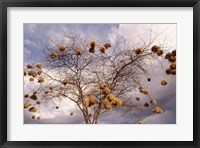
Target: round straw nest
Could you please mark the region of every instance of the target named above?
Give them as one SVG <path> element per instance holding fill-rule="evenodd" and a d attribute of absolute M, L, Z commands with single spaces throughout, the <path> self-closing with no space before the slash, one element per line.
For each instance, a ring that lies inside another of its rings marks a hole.
<path fill-rule="evenodd" d="M 166 72 L 167 75 L 170 75 L 171 73 L 170 69 L 167 69 Z"/>
<path fill-rule="evenodd" d="M 64 44 L 62 44 L 59 46 L 59 50 L 62 52 L 65 51 L 66 47 Z"/>
<path fill-rule="evenodd" d="M 105 45 L 104 43 L 105 48 L 107 49 L 111 47 L 111 44 L 110 43 L 106 43 Z"/>
<path fill-rule="evenodd" d="M 171 69 L 170 72 L 172 75 L 176 75 L 176 69 Z"/>
<path fill-rule="evenodd" d="M 30 105 L 30 103 L 28 102 L 24 102 L 24 108 L 28 108 Z"/>
<path fill-rule="evenodd" d="M 44 82 L 44 78 L 41 76 L 39 76 L 38 79 L 38 83 L 43 83 Z"/>
<path fill-rule="evenodd" d="M 96 96 L 92 95 L 90 97 L 89 95 L 89 100 L 90 106 L 96 104 L 97 100 Z"/>
<path fill-rule="evenodd" d="M 150 102 L 152 105 L 156 105 L 157 103 L 158 102 L 154 99 L 151 99 Z"/>
<path fill-rule="evenodd" d="M 90 106 L 90 102 L 89 98 L 87 98 L 83 100 L 83 104 L 85 107 L 89 107 Z"/>
<path fill-rule="evenodd" d="M 52 90 L 53 90 L 53 86 L 49 86 L 49 89 Z"/>
<path fill-rule="evenodd" d="M 36 112 L 38 110 L 34 107 L 30 107 L 32 108 L 29 108 L 29 112 Z"/>
<path fill-rule="evenodd" d="M 159 49 L 157 52 L 157 55 L 160 56 L 164 53 L 163 50 Z"/>
<path fill-rule="evenodd" d="M 52 52 L 51 55 L 50 55 L 52 59 L 54 59 L 58 57 L 58 54 L 56 52 Z"/>
<path fill-rule="evenodd" d="M 68 80 L 66 77 L 62 82 L 63 85 L 67 85 L 69 81 Z"/>
<path fill-rule="evenodd" d="M 75 55 L 78 56 L 79 56 L 83 54 L 83 50 L 80 48 L 75 50 Z"/>
<path fill-rule="evenodd" d="M 142 48 L 139 48 L 135 49 L 135 54 L 138 55 L 142 53 Z"/>
<path fill-rule="evenodd" d="M 95 48 L 91 48 L 90 47 L 89 52 L 94 53 L 95 53 Z"/>
<path fill-rule="evenodd" d="M 144 94 L 149 94 L 149 90 L 145 88 L 140 88 L 139 91 L 140 92 Z"/>
<path fill-rule="evenodd" d="M 36 116 L 34 115 L 32 115 L 32 119 L 35 119 Z"/>
<path fill-rule="evenodd" d="M 40 105 L 42 103 L 40 102 L 42 101 L 38 100 L 37 99 L 36 104 Z"/>
<path fill-rule="evenodd" d="M 30 70 L 28 73 L 29 76 L 37 77 L 37 72 L 34 70 Z"/>
<path fill-rule="evenodd" d="M 138 124 L 142 124 L 142 121 L 141 120 L 136 123 Z"/>
<path fill-rule="evenodd" d="M 176 56 L 176 50 L 173 50 L 172 52 L 172 56 Z"/>
<path fill-rule="evenodd" d="M 33 79 L 32 77 L 28 80 L 33 81 L 34 81 L 34 77 Z"/>
<path fill-rule="evenodd" d="M 36 67 L 40 69 L 42 68 L 42 64 L 36 64 Z"/>
<path fill-rule="evenodd" d="M 94 49 L 97 43 L 94 39 L 93 41 L 90 42 L 90 46 L 93 50 Z"/>
<path fill-rule="evenodd" d="M 100 49 L 101 53 L 106 53 L 106 47 L 104 46 L 100 46 Z"/>
<path fill-rule="evenodd" d="M 149 103 L 145 102 L 144 105 L 144 107 L 149 107 Z"/>
<path fill-rule="evenodd" d="M 30 96 L 27 94 L 25 94 L 24 97 L 27 98 Z"/>
<path fill-rule="evenodd" d="M 110 110 L 112 108 L 112 104 L 109 102 L 107 102 L 104 107 L 105 107 L 106 110 Z"/>
<path fill-rule="evenodd" d="M 166 85 L 169 83 L 165 80 L 162 80 L 161 83 L 161 85 L 165 86 Z"/>
<path fill-rule="evenodd" d="M 159 46 L 155 45 L 151 48 L 152 52 L 156 52 L 161 48 Z"/>
<path fill-rule="evenodd" d="M 151 78 L 147 78 L 148 82 L 152 81 L 151 80 Z"/>
<path fill-rule="evenodd" d="M 140 101 L 140 97 L 136 97 L 136 100 L 139 101 Z"/>
<path fill-rule="evenodd" d="M 100 83 L 99 86 L 100 89 L 102 90 L 107 87 L 107 85 L 103 83 Z"/>
<path fill-rule="evenodd" d="M 103 94 L 108 95 L 111 93 L 110 89 L 106 87 L 102 90 L 103 92 Z"/>
<path fill-rule="evenodd" d="M 29 97 L 33 100 L 37 100 L 37 96 L 34 94 Z"/>
<path fill-rule="evenodd" d="M 172 55 L 171 53 L 167 53 L 165 56 L 165 59 L 169 59 Z"/>
<path fill-rule="evenodd" d="M 176 63 L 172 63 L 170 66 L 170 69 L 176 69 Z"/>
<path fill-rule="evenodd" d="M 32 69 L 34 67 L 32 65 L 28 64 L 27 67 L 28 69 Z"/>
<path fill-rule="evenodd" d="M 152 112 L 155 113 L 159 114 L 163 112 L 163 110 L 159 107 L 154 107 L 156 108 L 152 109 Z"/>

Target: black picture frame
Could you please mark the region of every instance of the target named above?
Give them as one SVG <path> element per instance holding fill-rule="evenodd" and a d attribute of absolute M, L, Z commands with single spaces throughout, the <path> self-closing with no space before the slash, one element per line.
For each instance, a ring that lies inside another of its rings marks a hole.
<path fill-rule="evenodd" d="M 199 66 L 200 60 L 200 21 L 200 4 L 199 0 L 94 0 L 32 0 L 1 0 L 0 3 L 0 106 L 0 146 L 3 148 L 7 148 L 36 147 L 74 147 L 89 147 L 93 148 L 100 147 L 142 147 L 140 148 L 149 147 L 168 147 L 172 148 L 179 147 L 189 148 L 200 147 L 200 130 L 199 126 L 200 122 L 199 84 L 200 84 L 199 78 L 200 70 Z M 72 141 L 60 141 L 62 142 L 54 141 L 7 141 L 7 8 L 10 7 L 120 7 L 139 7 L 193 7 L 193 97 L 193 108 L 193 141 L 140 141 L 132 141 L 125 142 L 119 141 L 115 142 L 109 141 Z"/>

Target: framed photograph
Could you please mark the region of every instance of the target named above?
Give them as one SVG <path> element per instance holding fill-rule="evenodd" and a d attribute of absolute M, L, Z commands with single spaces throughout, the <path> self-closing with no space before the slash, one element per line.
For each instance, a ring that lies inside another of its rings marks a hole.
<path fill-rule="evenodd" d="M 0 58 L 1 89 L 0 93 L 1 139 L 0 147 L 41 147 L 45 146 L 58 147 L 188 147 L 199 147 L 199 92 L 199 59 L 199 15 L 199 0 L 165 1 L 150 0 L 132 1 L 105 1 L 101 0 L 97 1 L 63 0 L 58 1 L 54 0 L 24 0 L 3 0 L 0 4 L 1 15 Z"/>

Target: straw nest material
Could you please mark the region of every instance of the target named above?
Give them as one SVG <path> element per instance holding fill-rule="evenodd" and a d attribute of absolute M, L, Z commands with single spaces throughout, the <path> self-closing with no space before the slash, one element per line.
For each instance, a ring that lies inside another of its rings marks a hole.
<path fill-rule="evenodd" d="M 149 107 L 149 103 L 145 102 L 144 105 L 144 107 Z"/>
<path fill-rule="evenodd" d="M 176 69 L 171 69 L 170 72 L 172 75 L 176 75 Z"/>
<path fill-rule="evenodd" d="M 90 42 L 90 46 L 93 50 L 94 49 L 97 43 L 94 39 L 93 41 Z"/>
<path fill-rule="evenodd" d="M 176 56 L 171 56 L 168 60 L 171 62 L 175 62 L 176 60 Z"/>
<path fill-rule="evenodd" d="M 40 69 L 42 68 L 42 64 L 36 64 L 36 67 Z"/>
<path fill-rule="evenodd" d="M 44 82 L 44 78 L 41 76 L 39 76 L 38 79 L 38 83 L 43 83 Z"/>
<path fill-rule="evenodd" d="M 75 55 L 78 56 L 82 55 L 83 54 L 83 50 L 79 48 L 80 49 L 76 49 L 75 51 Z"/>
<path fill-rule="evenodd" d="M 28 64 L 27 67 L 28 69 L 32 69 L 34 67 L 32 65 Z"/>
<path fill-rule="evenodd" d="M 176 56 L 176 50 L 173 50 L 172 53 L 173 56 Z"/>
<path fill-rule="evenodd" d="M 83 100 L 83 104 L 85 107 L 89 107 L 90 106 L 90 102 L 89 98 L 87 98 Z"/>
<path fill-rule="evenodd" d="M 167 75 L 170 75 L 171 73 L 170 69 L 167 69 L 166 72 Z"/>
<path fill-rule="evenodd" d="M 34 115 L 32 115 L 32 119 L 35 119 L 36 116 Z"/>
<path fill-rule="evenodd" d="M 38 100 L 37 99 L 36 104 L 40 105 L 42 103 L 40 102 L 42 101 Z"/>
<path fill-rule="evenodd" d="M 152 109 L 152 112 L 155 113 L 159 114 L 163 112 L 163 110 L 159 107 L 154 107 L 156 108 Z"/>
<path fill-rule="evenodd" d="M 165 80 L 162 80 L 161 83 L 161 85 L 165 86 L 166 85 L 169 83 Z"/>
<path fill-rule="evenodd" d="M 107 102 L 104 107 L 105 107 L 106 110 L 110 110 L 112 108 L 112 104 L 109 102 Z"/>
<path fill-rule="evenodd" d="M 152 81 L 151 80 L 151 78 L 147 78 L 148 82 Z"/>
<path fill-rule="evenodd" d="M 106 47 L 104 46 L 100 46 L 100 50 L 102 53 L 106 53 Z"/>
<path fill-rule="evenodd" d="M 90 47 L 89 52 L 94 53 L 95 53 L 95 48 L 91 48 Z"/>
<path fill-rule="evenodd" d="M 107 49 L 111 47 L 111 44 L 110 43 L 106 43 L 105 45 L 104 43 L 105 48 Z"/>
<path fill-rule="evenodd" d="M 54 59 L 59 56 L 58 55 L 56 52 L 52 52 L 51 55 L 50 55 L 52 59 Z"/>
<path fill-rule="evenodd" d="M 66 48 L 67 47 L 63 44 L 62 43 L 59 47 L 59 49 L 61 52 L 65 50 Z"/>
<path fill-rule="evenodd" d="M 139 91 L 140 92 L 144 94 L 149 94 L 149 90 L 145 88 L 140 88 Z"/>
<path fill-rule="evenodd" d="M 103 89 L 107 87 L 107 85 L 103 83 L 100 83 L 99 86 L 100 89 Z"/>
<path fill-rule="evenodd" d="M 155 45 L 151 48 L 152 52 L 156 52 L 161 48 L 159 46 Z"/>
<path fill-rule="evenodd" d="M 139 48 L 135 49 L 135 54 L 138 55 L 142 53 L 142 48 Z"/>
<path fill-rule="evenodd" d="M 28 80 L 33 81 L 34 81 L 34 77 L 33 79 L 32 77 Z"/>
<path fill-rule="evenodd" d="M 30 102 L 24 102 L 24 108 L 28 108 L 30 106 L 29 103 Z"/>
<path fill-rule="evenodd" d="M 43 72 L 39 71 L 37 73 L 38 75 L 42 75 L 40 74 Z"/>
<path fill-rule="evenodd" d="M 49 92 L 50 91 L 45 91 L 45 94 L 48 94 Z"/>
<path fill-rule="evenodd" d="M 29 76 L 37 77 L 37 72 L 34 70 L 30 70 L 28 73 Z"/>
<path fill-rule="evenodd" d="M 170 66 L 170 69 L 176 69 L 176 63 L 172 63 Z"/>
<path fill-rule="evenodd" d="M 153 106 L 154 105 L 158 103 L 157 102 L 155 99 L 151 99 L 150 102 Z"/>
<path fill-rule="evenodd" d="M 117 105 L 120 106 L 123 104 L 122 100 L 118 98 L 115 99 Z"/>
<path fill-rule="evenodd" d="M 24 72 L 24 76 L 28 75 L 27 74 L 25 70 Z"/>
<path fill-rule="evenodd" d="M 102 90 L 103 92 L 103 94 L 108 95 L 111 93 L 110 89 L 106 87 Z"/>
<path fill-rule="evenodd" d="M 107 95 L 107 99 L 110 101 L 114 100 L 115 99 L 117 98 L 112 94 L 108 94 L 110 95 Z"/>
<path fill-rule="evenodd" d="M 157 52 L 157 55 L 160 56 L 164 53 L 163 50 L 159 49 Z"/>
<path fill-rule="evenodd" d="M 27 98 L 30 96 L 27 94 L 25 94 L 24 97 Z"/>
<path fill-rule="evenodd" d="M 165 59 L 169 59 L 172 55 L 171 53 L 167 53 L 165 56 Z"/>
<path fill-rule="evenodd" d="M 96 104 L 97 100 L 96 96 L 92 95 L 90 97 L 89 95 L 89 100 L 90 106 Z"/>
<path fill-rule="evenodd" d="M 136 100 L 139 101 L 140 101 L 140 97 L 136 97 Z"/>
<path fill-rule="evenodd" d="M 138 124 L 142 124 L 142 121 L 141 120 L 136 123 Z"/>
<path fill-rule="evenodd" d="M 52 90 L 53 90 L 53 86 L 49 86 L 49 89 Z"/>
<path fill-rule="evenodd" d="M 101 104 L 105 106 L 107 103 L 108 102 L 110 101 L 108 100 L 106 98 L 101 100 Z"/>
<path fill-rule="evenodd" d="M 36 112 L 38 110 L 34 107 L 30 107 L 32 108 L 29 108 L 29 112 Z"/>
<path fill-rule="evenodd" d="M 67 85 L 69 81 L 68 80 L 67 78 L 66 78 L 62 81 L 63 85 Z"/>
<path fill-rule="evenodd" d="M 37 98 L 38 97 L 34 94 L 29 97 L 33 100 L 36 100 Z"/>

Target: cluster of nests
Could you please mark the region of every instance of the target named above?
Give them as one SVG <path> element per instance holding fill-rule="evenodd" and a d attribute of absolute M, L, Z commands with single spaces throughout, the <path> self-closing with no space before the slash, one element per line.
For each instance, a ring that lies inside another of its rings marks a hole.
<path fill-rule="evenodd" d="M 105 98 L 101 100 L 102 105 L 106 108 L 105 109 L 109 110 L 114 106 L 121 106 L 122 104 L 122 100 L 118 98 L 112 94 L 111 93 L 110 89 L 108 88 L 106 84 L 99 84 L 99 87 L 102 91 L 105 96 Z"/>
<path fill-rule="evenodd" d="M 168 84 L 168 82 L 166 80 L 161 80 L 161 85 L 163 85 L 164 86 Z M 150 82 L 151 81 L 151 78 L 147 78 L 148 82 Z M 140 88 L 139 90 L 141 90 Z M 140 87 L 141 88 L 141 87 Z M 143 91 L 142 92 L 143 92 Z"/>
<path fill-rule="evenodd" d="M 83 103 L 85 107 L 90 107 L 96 104 L 97 103 L 97 99 L 96 96 L 92 95 L 88 97 L 89 98 L 84 99 Z"/>
<path fill-rule="evenodd" d="M 32 119 L 34 120 L 35 119 L 40 120 L 40 116 L 35 117 L 37 116 L 36 115 L 32 115 Z"/>
<path fill-rule="evenodd" d="M 110 43 L 106 43 L 106 44 L 100 46 L 100 52 L 102 53 L 106 53 L 106 50 L 111 47 L 111 44 Z M 95 53 L 95 49 L 97 42 L 94 40 L 90 42 L 90 47 L 89 52 L 94 53 Z"/>
<path fill-rule="evenodd" d="M 29 76 L 33 76 L 28 80 L 33 81 L 34 81 L 34 78 L 37 78 L 38 82 L 39 83 L 43 83 L 44 81 L 44 77 L 41 76 L 41 72 L 42 73 L 40 70 L 39 71 L 35 70 L 34 70 L 32 65 L 28 64 L 27 67 L 29 69 L 30 69 L 28 72 L 24 71 L 24 75 L 25 77 L 28 73 Z M 42 64 L 36 64 L 36 66 L 38 69 L 41 69 L 42 68 Z"/>
<path fill-rule="evenodd" d="M 165 59 L 166 59 L 171 63 L 169 69 L 166 70 L 166 74 L 171 75 L 169 74 L 176 75 L 176 50 L 173 50 L 173 51 L 166 54 Z"/>
<path fill-rule="evenodd" d="M 145 95 L 149 94 L 150 91 L 148 89 L 141 87 L 139 87 L 139 92 L 145 94 Z"/>
<path fill-rule="evenodd" d="M 155 53 L 157 53 L 158 57 L 159 56 L 163 55 L 164 51 L 162 50 L 160 46 L 156 45 L 154 45 L 153 47 L 152 45 L 151 51 Z"/>

